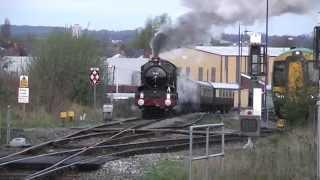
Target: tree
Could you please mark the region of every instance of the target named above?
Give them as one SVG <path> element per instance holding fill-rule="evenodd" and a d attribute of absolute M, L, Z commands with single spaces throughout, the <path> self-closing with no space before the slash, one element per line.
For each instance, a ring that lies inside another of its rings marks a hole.
<path fill-rule="evenodd" d="M 1 27 L 1 34 L 3 38 L 8 39 L 10 38 L 11 34 L 10 22 L 8 18 L 6 18 L 3 25 Z"/>
<path fill-rule="evenodd" d="M 41 106 L 45 106 L 48 112 L 55 111 L 55 107 L 60 106 L 69 101 L 87 105 L 89 102 L 88 98 L 90 92 L 89 79 L 89 75 L 88 75 L 90 67 L 101 67 L 102 63 L 100 56 L 101 51 L 99 50 L 97 42 L 85 34 L 76 39 L 72 37 L 71 33 L 66 32 L 64 33 L 52 33 L 46 40 L 37 42 L 34 58 L 29 69 L 32 94 L 36 94 L 32 98 L 32 103 Z"/>
<path fill-rule="evenodd" d="M 167 14 L 163 14 L 161 15 L 156 17 L 152 19 L 153 18 L 149 18 L 146 20 L 145 27 L 139 30 L 137 30 L 137 34 L 131 45 L 132 46 L 139 49 L 143 49 L 146 51 L 150 52 L 151 50 L 150 46 L 150 42 L 156 32 L 158 32 L 162 26 L 170 26 L 171 24 L 171 19 Z"/>

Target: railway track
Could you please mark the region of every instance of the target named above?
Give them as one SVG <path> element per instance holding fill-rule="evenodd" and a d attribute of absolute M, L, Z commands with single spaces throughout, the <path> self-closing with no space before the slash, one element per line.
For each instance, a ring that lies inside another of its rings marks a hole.
<path fill-rule="evenodd" d="M 42 179 L 48 177 L 52 178 L 59 177 L 69 170 L 75 169 L 80 171 L 95 170 L 105 163 L 124 157 L 141 154 L 170 152 L 182 150 L 187 148 L 189 144 L 188 132 L 185 128 L 191 125 L 199 123 L 205 116 L 205 114 L 196 119 L 180 125 L 171 125 L 154 128 L 145 128 L 164 119 L 151 120 L 131 119 L 108 123 L 90 128 L 84 129 L 59 139 L 46 142 L 0 158 L 0 179 L 7 179 L 12 176 L 12 179 Z M 195 131 L 194 143 L 200 146 L 205 145 L 205 131 Z M 245 139 L 238 134 L 229 132 L 225 136 L 226 142 L 230 142 L 239 141 Z M 219 133 L 211 133 L 210 141 L 217 144 L 221 138 Z M 15 177 L 12 170 L 16 171 L 17 169 L 21 169 L 23 173 L 18 171 L 19 176 Z"/>

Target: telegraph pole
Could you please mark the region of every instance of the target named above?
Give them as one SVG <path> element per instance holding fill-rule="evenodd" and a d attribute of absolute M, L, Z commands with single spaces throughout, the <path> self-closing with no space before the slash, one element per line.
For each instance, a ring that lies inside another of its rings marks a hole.
<path fill-rule="evenodd" d="M 241 34 L 241 25 L 239 22 L 239 37 L 238 52 L 238 60 L 236 65 L 237 81 L 239 85 L 238 96 L 238 108 L 240 113 L 241 109 L 241 97 L 240 82 L 240 62 L 242 57 L 240 56 L 242 56 L 241 53 L 242 55 L 241 50 L 242 43 Z"/>
<path fill-rule="evenodd" d="M 269 71 L 268 68 L 268 35 L 269 11 L 269 0 L 266 0 L 266 29 L 265 46 L 265 55 L 264 59 L 265 63 L 264 69 L 265 75 L 264 92 L 264 97 L 263 106 L 265 110 L 265 114 L 263 118 L 266 123 L 267 127 L 268 125 L 268 115 L 267 98 L 267 93 L 268 75 L 269 74 L 268 71 Z"/>
<path fill-rule="evenodd" d="M 314 128 L 316 136 L 315 138 L 316 152 L 316 162 L 317 160 L 316 167 L 316 175 L 318 180 L 320 179 L 320 135 L 319 137 L 320 131 L 320 73 L 319 74 L 318 95 L 317 100 L 317 118 L 315 122 L 315 128 Z M 320 71 L 320 23 L 318 27 L 317 25 L 314 29 L 314 57 L 318 70 Z M 320 17 L 319 20 L 320 22 Z"/>

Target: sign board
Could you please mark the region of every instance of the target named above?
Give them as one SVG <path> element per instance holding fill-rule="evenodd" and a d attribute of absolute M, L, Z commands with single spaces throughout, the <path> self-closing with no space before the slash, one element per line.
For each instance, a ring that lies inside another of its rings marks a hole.
<path fill-rule="evenodd" d="M 242 135 L 251 136 L 259 136 L 260 134 L 260 116 L 248 115 L 240 115 L 240 131 Z"/>
<path fill-rule="evenodd" d="M 18 93 L 18 103 L 26 104 L 29 103 L 29 88 L 19 88 Z"/>
<path fill-rule="evenodd" d="M 90 73 L 89 77 L 91 82 L 92 82 L 93 85 L 95 85 L 99 82 L 100 78 L 99 73 L 99 68 L 90 68 Z"/>
<path fill-rule="evenodd" d="M 250 34 L 250 43 L 253 44 L 261 44 L 261 40 L 262 38 L 261 33 L 254 32 Z"/>
<path fill-rule="evenodd" d="M 19 87 L 22 88 L 28 88 L 28 76 L 22 75 L 20 77 L 20 82 Z"/>

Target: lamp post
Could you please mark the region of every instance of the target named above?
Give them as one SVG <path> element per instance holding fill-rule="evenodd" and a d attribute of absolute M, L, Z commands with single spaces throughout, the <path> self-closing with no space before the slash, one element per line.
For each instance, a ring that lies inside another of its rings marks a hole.
<path fill-rule="evenodd" d="M 268 116 L 267 99 L 267 92 L 268 76 L 269 72 L 268 74 L 268 33 L 269 9 L 269 0 L 266 0 L 266 29 L 265 46 L 265 58 L 264 56 L 265 61 L 265 65 L 264 70 L 265 74 L 264 93 L 264 100 L 263 105 L 266 112 L 265 111 L 264 118 L 264 122 L 265 120 L 267 127 L 268 125 Z"/>
<path fill-rule="evenodd" d="M 239 39 L 238 46 L 238 60 L 236 65 L 237 69 L 236 67 L 237 79 L 237 81 L 239 85 L 238 94 L 238 108 L 240 114 L 241 108 L 241 97 L 240 82 L 241 84 L 240 79 L 240 68 L 241 70 L 240 66 L 240 62 L 242 57 L 241 58 L 242 54 L 241 52 L 242 48 L 242 44 L 241 31 L 241 25 L 239 22 L 239 27 L 238 31 L 239 29 L 238 36 L 239 34 L 238 41 Z"/>
<path fill-rule="evenodd" d="M 243 40 L 240 40 L 245 42 L 243 44 L 248 47 L 249 50 L 250 38 L 249 39 L 249 40 L 245 38 L 248 36 L 248 33 L 252 33 L 252 31 L 246 30 L 245 29 L 244 34 L 245 37 L 241 39 Z M 244 64 L 245 64 L 245 73 L 248 73 L 248 69 L 247 62 L 246 60 Z M 241 49 L 241 57 L 242 55 L 242 47 Z"/>

